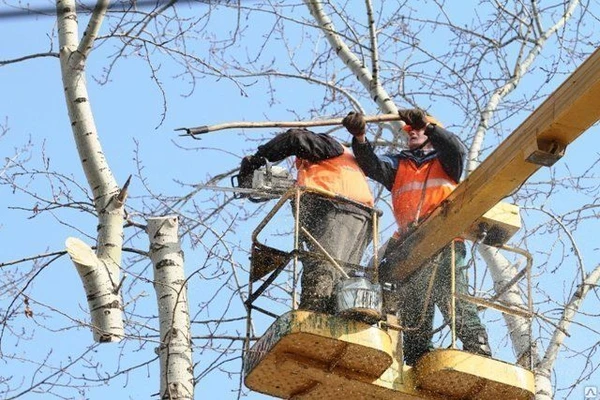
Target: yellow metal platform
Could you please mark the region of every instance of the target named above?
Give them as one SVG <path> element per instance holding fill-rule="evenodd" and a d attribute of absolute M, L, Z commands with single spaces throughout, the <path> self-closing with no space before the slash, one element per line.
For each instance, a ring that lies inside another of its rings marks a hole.
<path fill-rule="evenodd" d="M 416 369 L 416 376 L 417 384 L 420 389 L 442 394 L 449 399 L 484 400 L 502 399 L 525 400 L 534 399 L 534 376 L 532 372 L 521 367 L 486 357 L 452 349 L 440 349 L 430 352 L 417 361 Z"/>
<path fill-rule="evenodd" d="M 415 368 L 400 365 L 392 358 L 394 339 L 385 331 L 376 327 L 338 317 L 306 311 L 290 311 L 278 318 L 262 337 L 249 351 L 245 358 L 245 385 L 252 390 L 285 399 L 344 400 L 382 399 L 395 400 L 437 400 L 448 399 L 491 400 L 504 399 L 525 400 L 534 398 L 534 377 L 530 371 L 508 363 L 452 349 L 443 349 L 432 351 L 419 360 Z"/>
<path fill-rule="evenodd" d="M 250 350 L 245 359 L 245 383 L 250 389 L 282 398 L 339 398 L 344 389 L 338 386 L 322 385 L 324 375 L 338 375 L 347 379 L 359 379 L 376 380 L 392 363 L 392 349 L 390 336 L 384 331 L 366 324 L 337 317 L 305 311 L 291 311 L 278 318 L 259 341 Z"/>

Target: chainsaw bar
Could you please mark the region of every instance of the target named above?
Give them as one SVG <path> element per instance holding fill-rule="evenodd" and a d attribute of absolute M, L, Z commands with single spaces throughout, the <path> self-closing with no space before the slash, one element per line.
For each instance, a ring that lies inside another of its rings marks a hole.
<path fill-rule="evenodd" d="M 203 185 L 198 187 L 201 189 L 205 189 L 215 191 L 228 192 L 245 194 L 264 195 L 280 195 L 285 193 L 288 189 L 281 189 L 277 188 L 269 189 L 240 188 L 234 187 L 225 187 L 209 185 Z"/>

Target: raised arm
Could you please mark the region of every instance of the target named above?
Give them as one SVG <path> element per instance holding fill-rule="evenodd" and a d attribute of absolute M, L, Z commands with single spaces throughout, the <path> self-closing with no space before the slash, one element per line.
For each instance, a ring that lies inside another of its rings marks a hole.
<path fill-rule="evenodd" d="M 312 162 L 316 162 L 335 157 L 343 154 L 344 150 L 343 146 L 333 138 L 324 134 L 317 134 L 305 129 L 290 129 L 285 132 L 278 135 L 266 143 L 258 147 L 257 152 L 253 155 L 244 157 L 241 163 L 239 173 L 240 187 L 251 187 L 252 177 L 253 171 L 265 165 L 266 161 L 275 162 L 282 160 L 290 156 L 295 156 Z"/>
<path fill-rule="evenodd" d="M 361 142 L 355 136 L 352 141 L 352 148 L 357 162 L 367 177 L 368 177 L 384 185 L 387 189 L 391 191 L 398 167 L 398 159 L 388 156 L 384 156 L 380 157 L 375 154 L 371 144 L 367 139 Z"/>
<path fill-rule="evenodd" d="M 344 126 L 353 136 L 352 147 L 356 160 L 366 176 L 382 184 L 389 190 L 392 188 L 397 170 L 397 159 L 394 163 L 394 158 L 384 157 L 378 157 L 374 152 L 373 148 L 366 138 L 366 124 L 362 114 L 351 112 L 344 118 L 342 122 Z"/>
<path fill-rule="evenodd" d="M 437 125 L 429 124 L 424 132 L 438 154 L 439 159 L 446 173 L 458 183 L 459 182 L 463 172 L 466 155 L 466 149 L 464 145 L 456 135 Z"/>
<path fill-rule="evenodd" d="M 271 162 L 279 161 L 291 156 L 295 156 L 312 162 L 316 162 L 335 157 L 343 154 L 344 150 L 342 145 L 329 135 L 323 134 L 317 134 L 311 131 L 304 129 L 290 129 L 285 132 L 278 135 L 263 145 L 259 146 L 255 156 L 264 158 Z"/>

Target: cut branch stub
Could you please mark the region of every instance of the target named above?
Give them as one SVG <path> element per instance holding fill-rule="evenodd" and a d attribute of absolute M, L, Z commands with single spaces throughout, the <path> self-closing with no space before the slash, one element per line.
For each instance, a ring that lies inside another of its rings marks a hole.
<path fill-rule="evenodd" d="M 86 295 L 90 312 L 94 340 L 98 342 L 117 342 L 121 340 L 124 331 L 123 324 L 121 298 L 119 292 L 112 281 L 110 274 L 106 266 L 96 255 L 90 246 L 77 238 L 69 237 L 65 243 L 67 251 L 73 262 L 82 281 Z"/>

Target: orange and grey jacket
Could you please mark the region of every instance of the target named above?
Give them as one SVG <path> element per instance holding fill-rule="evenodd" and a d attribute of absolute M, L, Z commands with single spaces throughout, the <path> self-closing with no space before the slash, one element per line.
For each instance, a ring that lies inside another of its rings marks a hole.
<path fill-rule="evenodd" d="M 298 171 L 298 177 L 297 181 L 299 185 L 323 190 L 330 193 L 343 196 L 348 199 L 361 203 L 370 207 L 374 206 L 374 199 L 364 174 L 349 149 L 344 148 L 344 152 L 340 155 L 335 157 L 317 162 L 312 162 L 297 157 L 296 164 Z"/>
<path fill-rule="evenodd" d="M 298 184 L 311 188 L 320 189 L 335 195 L 340 195 L 344 197 L 371 207 L 374 203 L 372 194 L 365 176 L 351 152 L 332 137 L 324 134 L 317 134 L 305 129 L 291 129 L 276 136 L 264 145 L 259 146 L 256 156 L 263 157 L 272 162 L 279 161 L 290 156 L 297 156 L 296 165 L 298 169 Z"/>
<path fill-rule="evenodd" d="M 460 179 L 466 154 L 466 149 L 458 137 L 441 127 L 430 124 L 425 133 L 435 150 L 426 153 L 422 150 L 405 150 L 399 153 L 379 157 L 374 152 L 370 142 L 363 143 L 353 140 L 352 146 L 358 163 L 367 176 L 383 184 L 392 194 L 393 211 L 399 227 L 400 235 L 404 234 L 411 224 L 425 217 L 453 191 Z"/>

